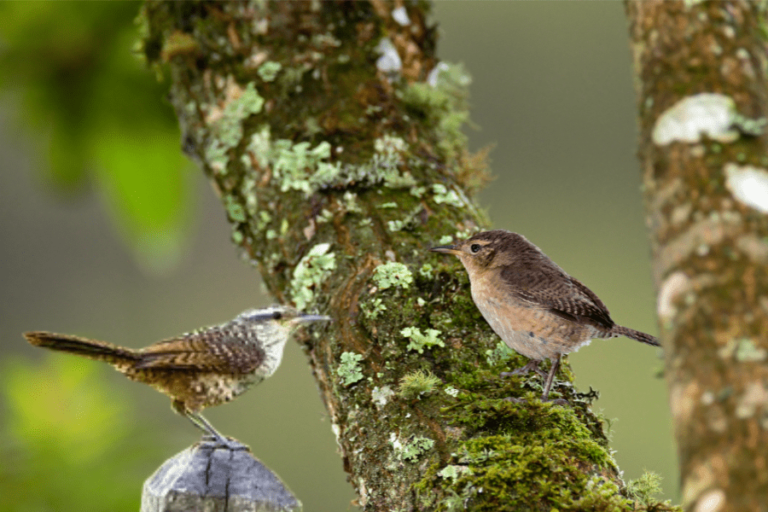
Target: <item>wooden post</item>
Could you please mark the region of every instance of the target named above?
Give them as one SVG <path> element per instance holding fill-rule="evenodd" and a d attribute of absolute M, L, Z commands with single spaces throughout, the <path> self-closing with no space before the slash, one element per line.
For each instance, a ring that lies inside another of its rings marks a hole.
<path fill-rule="evenodd" d="M 234 441 L 231 447 L 216 446 L 212 441 L 203 441 L 188 448 L 168 460 L 144 483 L 142 497 L 141 512 L 183 512 L 196 510 L 238 512 L 300 512 L 303 506 L 276 475 L 253 456 L 247 446 Z"/>

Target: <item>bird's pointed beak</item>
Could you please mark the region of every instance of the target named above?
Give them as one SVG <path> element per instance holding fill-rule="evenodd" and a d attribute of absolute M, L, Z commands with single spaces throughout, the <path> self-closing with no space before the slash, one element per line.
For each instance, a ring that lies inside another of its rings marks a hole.
<path fill-rule="evenodd" d="M 308 323 L 318 321 L 332 321 L 331 317 L 323 315 L 302 314 L 303 313 L 295 319 L 297 323 Z"/>
<path fill-rule="evenodd" d="M 454 245 L 444 245 L 440 246 L 434 247 L 429 250 L 432 252 L 436 252 L 440 253 L 457 255 L 459 252 Z"/>

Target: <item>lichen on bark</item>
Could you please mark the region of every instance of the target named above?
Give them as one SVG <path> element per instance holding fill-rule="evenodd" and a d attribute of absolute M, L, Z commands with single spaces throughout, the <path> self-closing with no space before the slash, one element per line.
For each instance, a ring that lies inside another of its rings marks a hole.
<path fill-rule="evenodd" d="M 179 117 L 185 152 L 200 163 L 220 197 L 233 227 L 233 241 L 257 268 L 274 298 L 333 316 L 335 321 L 319 335 L 302 340 L 338 440 L 344 466 L 365 510 L 451 510 L 464 507 L 480 510 L 562 509 L 633 510 L 636 504 L 628 496 L 609 449 L 601 421 L 589 410 L 590 395 L 579 395 L 572 386 L 566 364 L 553 393 L 567 397 L 573 406 L 566 408 L 538 401 L 541 383 L 538 378 L 499 378 L 499 373 L 523 362 L 521 356 L 498 353 L 498 341 L 471 301 L 467 278 L 456 262 L 427 251 L 429 247 L 489 226 L 471 195 L 487 178 L 482 154 L 470 155 L 460 126 L 467 118 L 466 90 L 470 80 L 462 68 L 436 62 L 436 29 L 428 24 L 428 3 L 396 4 L 377 0 L 368 2 L 146 3 L 143 14 L 147 24 L 144 52 L 150 63 L 170 69 L 172 102 Z M 503 400 L 511 395 L 530 398 L 524 405 Z"/>

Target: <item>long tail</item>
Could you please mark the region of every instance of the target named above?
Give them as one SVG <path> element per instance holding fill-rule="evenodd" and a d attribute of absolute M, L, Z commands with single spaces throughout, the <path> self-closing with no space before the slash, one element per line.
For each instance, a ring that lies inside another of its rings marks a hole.
<path fill-rule="evenodd" d="M 615 325 L 611 331 L 616 334 L 620 335 L 654 346 L 661 346 L 657 338 L 651 335 L 635 330 L 626 327 Z"/>
<path fill-rule="evenodd" d="M 130 364 L 138 360 L 139 356 L 135 351 L 108 343 L 75 336 L 39 331 L 23 333 L 30 344 L 54 350 L 75 354 L 99 361 L 103 361 L 113 365 Z"/>

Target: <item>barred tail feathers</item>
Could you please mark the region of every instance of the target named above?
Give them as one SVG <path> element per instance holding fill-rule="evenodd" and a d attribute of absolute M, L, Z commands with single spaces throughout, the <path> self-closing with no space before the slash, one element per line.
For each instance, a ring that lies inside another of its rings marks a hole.
<path fill-rule="evenodd" d="M 41 331 L 23 333 L 29 344 L 49 349 L 79 355 L 91 359 L 106 362 L 113 365 L 120 364 L 129 364 L 135 362 L 139 357 L 135 351 L 105 342 L 74 336 Z"/>
<path fill-rule="evenodd" d="M 643 343 L 648 344 L 654 346 L 661 346 L 657 338 L 653 336 L 640 331 L 625 327 L 617 325 L 613 327 L 612 332 L 615 334 L 627 337 Z"/>

